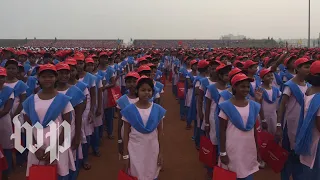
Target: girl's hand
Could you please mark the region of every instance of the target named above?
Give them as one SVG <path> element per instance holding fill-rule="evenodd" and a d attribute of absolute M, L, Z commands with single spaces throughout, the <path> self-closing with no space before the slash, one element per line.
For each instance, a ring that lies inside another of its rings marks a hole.
<path fill-rule="evenodd" d="M 74 150 L 78 149 L 80 145 L 80 140 L 81 142 L 80 138 L 76 137 L 75 136 L 72 140 L 72 142 L 71 146 L 73 150 Z"/>
<path fill-rule="evenodd" d="M 130 158 L 125 160 L 123 159 L 122 158 L 123 170 L 126 174 L 127 172 L 128 174 L 128 170 L 130 167 Z"/>
<path fill-rule="evenodd" d="M 97 117 L 99 117 L 102 113 L 101 114 L 101 109 L 97 109 L 95 115 Z"/>
<path fill-rule="evenodd" d="M 282 128 L 281 127 L 277 127 L 275 135 L 275 139 L 277 143 L 280 143 L 282 140 L 283 135 Z"/>
<path fill-rule="evenodd" d="M 268 130 L 268 126 L 267 122 L 262 122 L 261 126 L 262 124 L 262 129 L 264 130 Z"/>
<path fill-rule="evenodd" d="M 210 124 L 208 122 L 209 126 L 208 127 L 206 122 L 205 131 L 206 134 L 209 138 L 210 128 Z"/>
<path fill-rule="evenodd" d="M 36 156 L 39 161 L 43 161 L 45 158 L 44 159 L 45 152 L 44 154 L 45 150 L 40 148 L 41 149 L 38 149 L 35 153 Z"/>
<path fill-rule="evenodd" d="M 225 164 L 223 165 L 228 165 L 229 164 L 229 160 L 228 155 L 224 156 L 220 156 L 221 163 Z"/>
<path fill-rule="evenodd" d="M 257 102 L 261 102 L 262 101 L 262 97 L 263 91 L 261 88 L 257 88 L 255 91 L 254 95 L 255 97 L 255 101 Z"/>
<path fill-rule="evenodd" d="M 159 153 L 157 163 L 157 164 L 160 168 L 163 164 L 163 157 L 162 153 Z"/>

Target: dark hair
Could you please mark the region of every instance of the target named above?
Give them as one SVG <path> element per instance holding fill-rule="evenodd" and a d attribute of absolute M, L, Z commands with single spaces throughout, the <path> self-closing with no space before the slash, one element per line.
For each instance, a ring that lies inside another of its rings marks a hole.
<path fill-rule="evenodd" d="M 229 73 L 231 69 L 231 67 L 226 67 L 224 68 L 220 69 L 222 70 L 217 71 L 217 78 L 222 81 L 223 80 L 219 77 Z"/>
<path fill-rule="evenodd" d="M 208 66 L 203 68 L 198 68 L 198 71 L 201 73 L 203 73 L 207 71 L 208 70 Z"/>
<path fill-rule="evenodd" d="M 125 77 L 125 82 L 126 82 L 133 79 L 137 79 L 137 78 L 129 76 L 130 77 Z"/>
<path fill-rule="evenodd" d="M 151 70 L 142 70 L 144 71 L 140 71 L 139 74 L 140 76 L 150 73 L 151 75 Z"/>
<path fill-rule="evenodd" d="M 20 72 L 24 72 L 24 67 L 22 66 L 18 66 L 18 71 Z"/>
<path fill-rule="evenodd" d="M 306 81 L 312 85 L 313 86 L 317 86 L 315 87 L 320 86 L 320 74 L 313 75 L 309 74 L 306 78 Z"/>
<path fill-rule="evenodd" d="M 138 91 L 143 84 L 147 84 L 151 87 L 152 91 L 152 94 L 154 94 L 154 84 L 152 79 L 148 78 L 144 78 L 140 80 L 139 80 L 136 87 L 136 97 L 138 97 Z"/>

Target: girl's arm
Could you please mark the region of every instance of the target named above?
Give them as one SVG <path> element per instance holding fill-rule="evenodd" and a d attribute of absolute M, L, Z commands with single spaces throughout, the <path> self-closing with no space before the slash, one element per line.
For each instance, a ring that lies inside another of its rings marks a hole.
<path fill-rule="evenodd" d="M 102 103 L 102 87 L 98 89 L 98 100 L 97 105 L 98 103 L 97 107 L 97 111 L 98 113 L 99 111 L 98 116 L 101 115 Z"/>
<path fill-rule="evenodd" d="M 115 77 L 111 77 L 110 82 L 110 84 L 109 85 L 105 85 L 104 88 L 104 90 L 107 89 L 111 88 L 115 86 L 115 81 L 116 83 Z"/>
<path fill-rule="evenodd" d="M 130 129 L 131 125 L 127 122 L 125 121 L 123 122 L 124 126 L 124 130 L 123 143 L 123 153 L 124 157 L 125 155 L 129 155 L 128 148 L 129 135 L 131 130 Z"/>
<path fill-rule="evenodd" d="M 61 127 L 62 129 L 60 130 L 59 139 L 59 145 L 62 145 L 64 142 L 65 135 L 64 134 L 64 129 L 65 128 Z M 70 125 L 71 123 L 71 112 L 69 112 L 67 113 L 62 115 L 63 121 L 67 121 Z"/>
<path fill-rule="evenodd" d="M 204 117 L 202 109 L 203 109 L 203 102 L 204 92 L 198 88 L 197 89 L 198 93 L 196 94 L 198 94 L 197 99 L 197 104 L 198 110 L 197 112 L 199 115 L 200 120 L 203 120 L 203 116 Z"/>
<path fill-rule="evenodd" d="M 164 149 L 163 145 L 164 146 L 163 140 L 164 140 L 163 124 L 163 120 L 162 119 L 157 128 L 158 132 L 158 140 L 160 149 L 159 154 L 163 155 Z"/>
<path fill-rule="evenodd" d="M 220 152 L 226 152 L 226 133 L 228 122 L 228 121 L 220 117 L 219 116 L 220 126 Z"/>
<path fill-rule="evenodd" d="M 20 100 L 20 102 L 16 110 L 13 115 L 13 117 L 14 117 L 19 114 L 22 110 L 22 104 L 26 98 L 26 93 L 24 93 L 19 96 Z"/>
<path fill-rule="evenodd" d="M 85 103 L 83 102 L 74 107 L 75 115 L 75 135 L 73 143 L 74 149 L 78 147 L 80 143 L 81 139 L 81 133 L 82 121 L 83 109 L 85 109 Z"/>
<path fill-rule="evenodd" d="M 0 118 L 1 118 L 8 114 L 10 111 L 12 107 L 14 100 L 12 99 L 8 99 L 4 106 L 4 107 L 0 112 Z"/>
<path fill-rule="evenodd" d="M 319 132 L 320 132 L 320 116 L 317 116 L 316 119 L 316 126 Z M 319 110 L 318 109 L 318 111 L 319 111 Z"/>
<path fill-rule="evenodd" d="M 284 53 L 284 55 L 283 53 L 272 67 L 271 65 L 271 71 L 276 72 L 277 69 L 279 65 L 283 63 L 284 59 L 287 57 L 288 53 Z"/>
<path fill-rule="evenodd" d="M 188 88 L 192 88 L 193 86 L 193 85 L 190 78 L 187 78 L 188 86 Z"/>
<path fill-rule="evenodd" d="M 285 94 L 283 94 L 282 97 L 282 99 L 280 103 L 279 110 L 277 112 L 277 123 L 281 124 L 282 120 L 284 117 L 284 115 L 286 108 L 287 103 L 289 99 L 289 96 Z M 275 137 L 277 142 L 280 142 L 282 138 L 282 125 L 280 126 L 277 125 Z"/>
<path fill-rule="evenodd" d="M 94 107 L 96 106 L 97 102 L 96 103 L 97 99 L 96 87 L 91 87 L 90 90 L 90 102 L 91 100 L 90 105 L 90 111 L 93 116 L 94 113 Z"/>
<path fill-rule="evenodd" d="M 206 97 L 206 103 L 205 114 L 205 118 L 206 130 L 207 132 L 207 128 L 209 131 L 210 126 L 210 124 L 209 117 L 210 119 L 209 115 L 210 117 L 211 105 L 211 101 L 212 103 L 211 99 L 210 99 Z M 209 126 L 206 125 L 208 124 Z"/>
<path fill-rule="evenodd" d="M 122 114 L 119 112 L 121 111 L 119 108 L 119 111 L 116 111 L 118 119 L 118 140 L 122 140 L 121 134 L 121 130 L 124 123 L 122 119 Z"/>

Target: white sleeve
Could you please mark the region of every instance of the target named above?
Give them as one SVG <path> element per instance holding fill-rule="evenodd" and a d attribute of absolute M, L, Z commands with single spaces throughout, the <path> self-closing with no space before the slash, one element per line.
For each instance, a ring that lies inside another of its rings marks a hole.
<path fill-rule="evenodd" d="M 226 114 L 221 110 L 219 114 L 219 117 L 225 120 L 228 120 L 228 118 Z"/>
<path fill-rule="evenodd" d="M 98 89 L 99 88 L 103 87 L 102 82 L 101 80 L 98 85 Z"/>
<path fill-rule="evenodd" d="M 198 80 L 195 85 L 195 87 L 200 87 L 200 82 Z"/>
<path fill-rule="evenodd" d="M 12 92 L 8 99 L 14 99 L 14 93 Z"/>
<path fill-rule="evenodd" d="M 156 100 L 158 98 L 160 98 L 160 94 L 158 93 L 157 92 L 155 96 Z"/>
<path fill-rule="evenodd" d="M 74 110 L 74 109 L 70 102 L 69 101 L 63 111 L 63 114 L 66 114 Z"/>
<path fill-rule="evenodd" d="M 85 88 L 84 92 L 83 92 L 85 96 L 89 95 L 89 92 L 87 88 Z"/>
<path fill-rule="evenodd" d="M 209 99 L 212 99 L 210 91 L 207 90 L 205 96 L 206 97 Z"/>
<path fill-rule="evenodd" d="M 122 120 L 126 122 L 128 122 L 128 120 L 123 116 L 122 115 Z"/>
<path fill-rule="evenodd" d="M 287 86 L 285 86 L 283 93 L 284 94 L 290 96 L 291 96 L 291 91 L 289 87 Z"/>

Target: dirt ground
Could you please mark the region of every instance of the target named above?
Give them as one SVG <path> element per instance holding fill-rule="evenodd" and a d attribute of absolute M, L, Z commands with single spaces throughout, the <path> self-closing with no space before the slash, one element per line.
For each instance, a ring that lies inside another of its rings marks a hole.
<path fill-rule="evenodd" d="M 186 123 L 179 118 L 179 104 L 175 99 L 171 92 L 171 85 L 169 82 L 165 88 L 165 92 L 163 96 L 163 105 L 167 112 L 164 125 L 165 138 L 164 167 L 164 171 L 160 173 L 159 180 L 206 180 L 206 172 L 203 166 L 198 159 L 198 151 L 194 148 L 194 143 L 191 139 L 192 135 L 192 130 L 185 130 Z M 90 180 L 88 179 L 96 180 L 117 180 L 117 174 L 121 166 L 121 165 L 118 159 L 117 146 L 117 140 L 109 140 L 104 137 L 103 143 L 100 149 L 101 153 L 101 157 L 99 158 L 92 156 L 88 156 L 92 165 L 92 169 L 88 171 L 81 170 L 78 180 Z M 262 170 L 255 174 L 255 180 L 280 180 L 280 174 L 274 174 L 269 168 Z M 19 168 L 15 170 L 10 178 L 12 180 L 25 180 L 25 168 Z"/>

